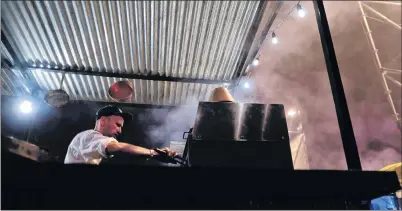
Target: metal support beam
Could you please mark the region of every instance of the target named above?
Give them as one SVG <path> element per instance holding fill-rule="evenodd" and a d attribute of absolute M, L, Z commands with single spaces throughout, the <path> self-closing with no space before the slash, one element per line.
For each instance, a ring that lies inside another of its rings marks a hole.
<path fill-rule="evenodd" d="M 402 71 L 402 70 L 386 68 L 382 66 L 382 63 L 379 56 L 377 47 L 376 47 L 374 39 L 370 28 L 368 23 L 367 16 L 363 8 L 364 3 L 360 1 L 358 1 L 358 6 L 359 6 L 362 17 L 362 22 L 364 30 L 365 28 L 366 37 L 370 46 L 375 64 L 379 74 L 381 75 L 382 80 L 382 84 L 385 90 L 385 93 L 392 110 L 395 119 L 398 125 L 398 128 L 402 129 L 402 122 L 399 113 L 398 113 L 389 87 L 386 79 L 384 76 L 384 72 L 391 73 L 401 73 Z"/>
<path fill-rule="evenodd" d="M 380 69 L 383 71 L 386 71 L 387 73 L 396 74 L 401 74 L 402 72 L 402 70 L 398 69 L 393 69 L 381 67 Z"/>
<path fill-rule="evenodd" d="M 105 77 L 119 78 L 136 79 L 144 80 L 161 81 L 180 82 L 185 83 L 189 83 L 212 84 L 216 84 L 231 83 L 232 81 L 213 80 L 201 79 L 181 78 L 164 76 L 156 75 L 138 75 L 126 73 L 107 72 L 103 72 L 86 70 L 69 68 L 63 69 L 40 68 L 32 67 L 28 67 L 27 70 L 30 71 L 37 70 L 49 72 L 65 73 L 70 74 L 85 75 Z"/>
<path fill-rule="evenodd" d="M 313 2 L 320 36 L 328 74 L 336 111 L 339 126 L 344 150 L 347 164 L 349 170 L 360 170 L 362 169 L 360 161 L 359 154 L 350 117 L 347 103 L 344 91 L 334 48 L 323 2 L 322 0 L 315 0 Z"/>
<path fill-rule="evenodd" d="M 70 103 L 75 104 L 96 104 L 100 106 L 112 105 L 121 108 L 127 107 L 132 108 L 151 109 L 173 109 L 178 108 L 181 106 L 173 105 L 163 105 L 151 104 L 147 104 L 127 103 L 113 102 L 95 101 L 75 100 L 71 100 Z"/>
<path fill-rule="evenodd" d="M 401 25 L 398 24 L 393 21 L 384 15 L 377 11 L 371 7 L 364 3 L 360 2 L 361 4 L 374 13 L 378 16 L 382 18 L 397 29 L 401 30 Z"/>
<path fill-rule="evenodd" d="M 259 57 L 259 55 L 261 48 L 265 41 L 270 29 L 271 29 L 272 25 L 276 18 L 280 9 L 283 5 L 283 1 L 275 1 L 274 0 L 272 8 L 273 7 L 272 11 L 269 11 L 271 15 L 270 16 L 268 20 L 269 20 L 265 25 L 261 33 L 260 39 L 258 41 L 255 45 L 256 45 L 252 52 L 250 51 L 248 56 L 244 58 L 244 62 L 240 63 L 241 65 L 237 67 L 236 76 L 237 79 L 233 86 L 238 86 L 243 76 L 247 69 L 248 65 L 252 62 L 254 58 Z"/>
<path fill-rule="evenodd" d="M 371 1 L 368 3 L 372 3 L 385 4 L 392 5 L 401 6 L 401 2 L 391 1 Z"/>
<path fill-rule="evenodd" d="M 384 76 L 389 80 L 393 82 L 395 83 L 393 84 L 399 85 L 397 86 L 402 87 L 402 83 L 396 80 L 387 74 L 387 72 L 384 72 Z"/>

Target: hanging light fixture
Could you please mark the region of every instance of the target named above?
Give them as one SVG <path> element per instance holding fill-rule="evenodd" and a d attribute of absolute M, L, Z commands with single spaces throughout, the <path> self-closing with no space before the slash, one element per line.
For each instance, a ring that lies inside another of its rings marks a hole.
<path fill-rule="evenodd" d="M 109 96 L 118 102 L 127 102 L 131 99 L 134 92 L 134 88 L 133 83 L 127 80 L 123 80 L 115 83 L 111 85 L 108 91 L 109 95 Z"/>

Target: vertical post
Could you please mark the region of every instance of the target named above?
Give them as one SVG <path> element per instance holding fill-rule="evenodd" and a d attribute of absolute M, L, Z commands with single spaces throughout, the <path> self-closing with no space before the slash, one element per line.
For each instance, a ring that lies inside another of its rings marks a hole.
<path fill-rule="evenodd" d="M 325 11 L 324 5 L 322 0 L 315 0 L 313 1 L 320 37 L 324 55 L 331 88 L 335 106 L 337 117 L 341 135 L 344 150 L 347 164 L 349 170 L 362 170 L 358 150 L 350 117 L 346 99 L 338 66 L 334 48 L 333 45 L 330 31 Z"/>

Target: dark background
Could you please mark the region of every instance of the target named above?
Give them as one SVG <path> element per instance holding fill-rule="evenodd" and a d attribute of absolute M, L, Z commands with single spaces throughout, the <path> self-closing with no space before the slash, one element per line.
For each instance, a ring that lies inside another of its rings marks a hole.
<path fill-rule="evenodd" d="M 53 156 L 59 156 L 60 161 L 63 161 L 69 144 L 76 134 L 87 129 L 93 129 L 95 124 L 95 113 L 101 107 L 107 105 L 107 103 L 103 103 L 76 101 L 70 103 L 60 108 L 54 108 L 39 100 L 34 100 L 34 112 L 27 114 L 21 112 L 19 106 L 23 98 L 7 96 L 1 95 L 1 131 L 2 135 L 14 137 L 23 140 L 27 140 L 29 127 L 32 121 L 32 127 L 30 135 L 29 142 L 39 146 L 46 147 Z M 169 141 L 163 142 L 154 142 L 146 133 L 150 127 L 154 127 L 162 124 L 156 119 L 148 118 L 146 122 L 140 121 L 140 117 L 155 109 L 168 111 L 175 107 L 151 107 L 144 105 L 135 107 L 122 104 L 117 104 L 123 111 L 130 112 L 133 116 L 133 121 L 124 125 L 122 134 L 118 141 L 125 142 L 149 148 L 162 147 L 169 146 Z M 160 164 L 153 161 L 148 161 L 132 156 L 124 154 L 116 154 L 115 157 L 109 160 L 104 160 L 103 163 L 124 164 Z M 161 116 L 169 112 L 158 112 Z M 163 117 L 158 118 L 163 120 Z"/>

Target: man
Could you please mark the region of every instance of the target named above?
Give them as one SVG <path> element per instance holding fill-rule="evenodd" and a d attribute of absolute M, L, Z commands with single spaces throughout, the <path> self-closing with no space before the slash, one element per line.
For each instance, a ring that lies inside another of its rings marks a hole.
<path fill-rule="evenodd" d="M 154 150 L 145 148 L 117 141 L 118 136 L 122 131 L 123 123 L 129 121 L 133 118 L 130 113 L 123 113 L 119 108 L 109 105 L 98 110 L 96 114 L 96 121 L 95 128 L 81 132 L 74 137 L 68 148 L 64 162 L 65 164 L 80 163 L 99 165 L 103 158 L 111 157 L 114 152 L 124 152 L 136 155 L 146 156 L 150 158 L 160 155 Z M 168 154 L 168 156 L 173 157 L 177 156 L 177 153 L 172 151 L 167 148 L 158 149 Z"/>

